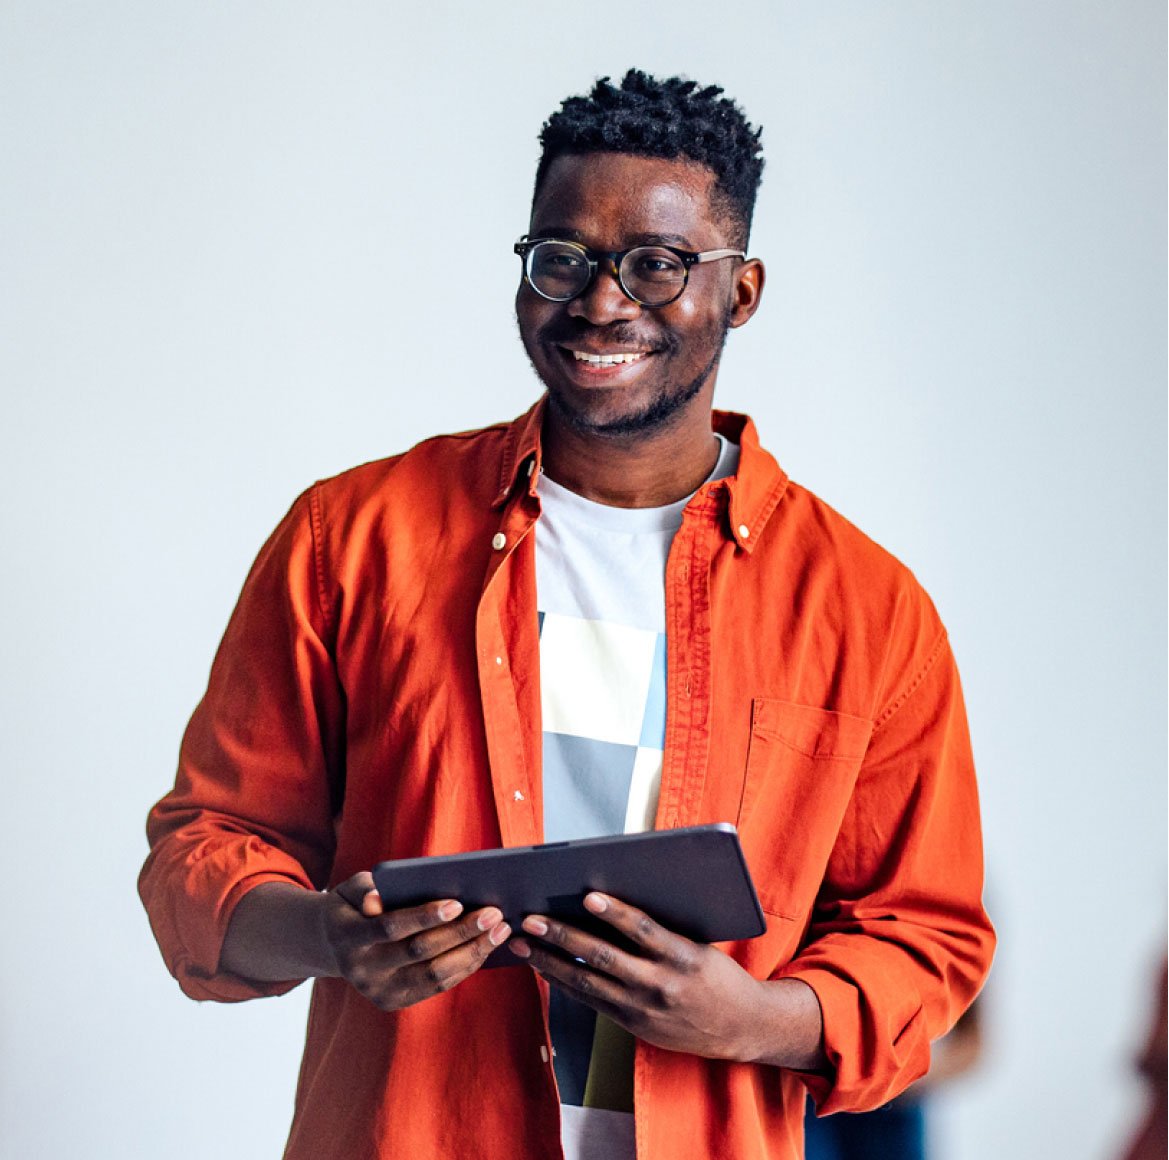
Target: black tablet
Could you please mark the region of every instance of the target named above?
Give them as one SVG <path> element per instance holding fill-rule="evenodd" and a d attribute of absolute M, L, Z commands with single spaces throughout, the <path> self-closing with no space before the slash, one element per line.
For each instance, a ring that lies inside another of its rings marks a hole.
<path fill-rule="evenodd" d="M 583 897 L 591 890 L 604 892 L 640 908 L 665 927 L 700 942 L 746 939 L 763 933 L 766 925 L 733 824 L 721 823 L 686 828 L 383 862 L 373 869 L 375 883 L 386 909 L 398 909 L 446 898 L 458 899 L 468 911 L 490 905 L 498 906 L 517 935 L 524 917 L 535 912 L 551 916 L 617 941 L 613 928 L 583 908 Z M 505 945 L 492 953 L 485 966 L 520 965 Z"/>

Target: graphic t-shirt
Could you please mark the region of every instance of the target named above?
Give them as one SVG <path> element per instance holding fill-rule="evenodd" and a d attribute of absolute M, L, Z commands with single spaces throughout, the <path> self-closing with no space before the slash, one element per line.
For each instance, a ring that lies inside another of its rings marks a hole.
<path fill-rule="evenodd" d="M 540 644 L 545 842 L 653 829 L 657 806 L 665 732 L 666 655 L 664 577 L 668 552 L 689 497 L 664 507 L 627 509 L 591 502 L 542 475 L 536 484 L 543 508 L 535 539 Z M 633 1157 L 633 1038 L 624 1030 L 552 988 L 550 1014 L 556 1077 L 561 1094 L 564 1151 L 569 1160 Z M 733 475 L 737 467 L 739 447 L 720 437 L 720 453 L 711 480 Z"/>

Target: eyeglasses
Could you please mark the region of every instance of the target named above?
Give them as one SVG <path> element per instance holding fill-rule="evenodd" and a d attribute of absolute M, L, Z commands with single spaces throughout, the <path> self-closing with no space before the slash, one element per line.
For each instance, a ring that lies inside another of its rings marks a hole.
<path fill-rule="evenodd" d="M 596 251 L 574 242 L 555 239 L 531 239 L 525 235 L 515 243 L 514 252 L 522 259 L 524 280 L 540 296 L 555 302 L 567 302 L 583 294 L 593 282 L 602 262 L 628 298 L 642 306 L 662 307 L 678 299 L 686 288 L 691 266 L 729 258 L 746 258 L 744 251 L 727 249 L 693 252 L 662 245 L 642 246 L 615 252 Z"/>

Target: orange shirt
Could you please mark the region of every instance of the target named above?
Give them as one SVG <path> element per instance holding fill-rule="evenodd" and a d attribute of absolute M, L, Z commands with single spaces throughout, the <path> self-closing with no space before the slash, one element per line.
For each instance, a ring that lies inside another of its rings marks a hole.
<path fill-rule="evenodd" d="M 634 1108 L 639 1157 L 798 1158 L 805 1084 L 823 1111 L 866 1109 L 888 1100 L 928 1068 L 930 1040 L 944 1034 L 975 995 L 988 969 L 995 939 L 981 905 L 982 863 L 977 795 L 959 681 L 945 632 L 928 598 L 905 568 L 780 470 L 745 417 L 715 413 L 715 426 L 742 447 L 737 477 L 704 485 L 688 505 L 666 566 L 667 726 L 657 827 L 736 822 L 768 921 L 764 936 L 721 946 L 757 978 L 800 977 L 818 994 L 831 1075 L 803 1076 L 778 1068 L 713 1061 L 637 1043 Z M 302 494 L 261 552 L 247 580 L 183 743 L 176 786 L 151 812 L 140 890 L 166 963 L 189 996 L 230 1001 L 284 992 L 295 984 L 255 984 L 219 970 L 220 949 L 235 903 L 258 883 L 283 880 L 322 890 L 381 860 L 542 841 L 541 732 L 534 556 L 542 403 L 513 424 L 427 441 L 403 455 L 354 469 Z M 559 1112 L 548 1037 L 546 988 L 528 968 L 483 971 L 449 992 L 397 1013 L 380 1013 L 342 980 L 316 980 L 287 1159 L 559 1157 Z"/>

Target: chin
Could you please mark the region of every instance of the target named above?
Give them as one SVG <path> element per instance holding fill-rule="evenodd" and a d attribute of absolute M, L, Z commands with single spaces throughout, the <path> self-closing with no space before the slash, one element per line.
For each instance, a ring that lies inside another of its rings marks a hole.
<path fill-rule="evenodd" d="M 580 406 L 556 389 L 549 387 L 550 403 L 558 417 L 578 433 L 605 438 L 626 438 L 651 435 L 670 428 L 681 418 L 687 407 L 701 391 L 706 382 L 700 381 L 688 385 L 683 391 L 658 395 L 640 403 L 621 397 L 610 399 L 590 398 L 591 405 Z M 620 396 L 622 392 L 614 390 L 612 394 Z"/>

